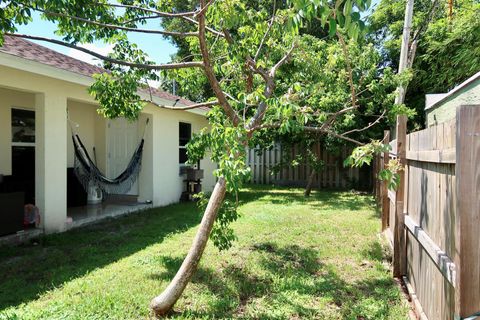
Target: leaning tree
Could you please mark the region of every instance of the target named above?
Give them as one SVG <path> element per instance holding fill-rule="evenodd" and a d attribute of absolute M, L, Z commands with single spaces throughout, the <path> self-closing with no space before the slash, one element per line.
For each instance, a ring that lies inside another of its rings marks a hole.
<path fill-rule="evenodd" d="M 178 76 L 192 79 L 191 87 L 195 86 L 195 75 L 202 74 L 212 93 L 212 97 L 185 107 L 173 108 L 178 110 L 210 106 L 211 110 L 208 115 L 210 127 L 195 137 L 188 147 L 189 158 L 193 161 L 204 156 L 207 151 L 218 165 L 216 185 L 206 205 L 203 217 L 191 247 L 179 270 L 164 292 L 152 300 L 150 306 L 157 317 L 166 314 L 181 295 L 196 270 L 211 233 L 215 244 L 225 247 L 234 238 L 227 224 L 236 218 L 235 209 L 223 203 L 227 193 L 236 195 L 243 180 L 250 172 L 245 162 L 245 149 L 252 140 L 266 130 L 277 130 L 282 133 L 306 131 L 340 139 L 353 140 L 344 134 L 339 123 L 354 115 L 359 104 L 351 103 L 355 96 L 330 97 L 345 100 L 343 104 L 335 104 L 334 108 L 323 109 L 305 102 L 305 92 L 311 84 L 293 83 L 281 74 L 288 68 L 292 68 L 299 78 L 307 78 L 323 66 L 302 64 L 302 57 L 311 51 L 311 46 L 298 31 L 309 23 L 325 29 L 332 39 L 338 34 L 344 39 L 357 39 L 365 27 L 359 13 L 369 8 L 370 0 L 288 0 L 278 7 L 273 0 L 271 6 L 257 7 L 254 1 L 228 0 L 202 0 L 181 12 L 170 6 L 171 1 L 135 0 L 122 0 L 116 3 L 105 0 L 8 0 L 0 2 L 0 37 L 7 36 L 44 41 L 79 50 L 102 60 L 108 72 L 94 76 L 95 80 L 89 91 L 99 103 L 99 112 L 109 118 L 119 117 L 136 118 L 145 104 L 155 102 L 142 99 L 137 92 L 150 79 L 158 79 L 160 72 L 174 72 Z M 156 64 L 136 45 L 128 40 L 128 33 L 144 33 L 156 37 L 161 36 L 185 38 L 192 56 L 188 59 L 165 64 Z M 33 11 L 39 12 L 44 19 L 55 22 L 56 32 L 62 39 L 18 33 L 16 26 L 30 23 Z M 113 53 L 102 55 L 79 45 L 102 40 L 113 45 Z M 146 21 L 177 19 L 182 29 L 145 28 Z M 336 59 L 334 53 L 328 58 Z M 173 107 L 158 105 L 163 108 Z"/>

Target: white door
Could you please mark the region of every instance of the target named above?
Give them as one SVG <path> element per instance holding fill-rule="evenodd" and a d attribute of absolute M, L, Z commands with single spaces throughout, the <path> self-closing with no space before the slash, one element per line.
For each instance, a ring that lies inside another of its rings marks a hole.
<path fill-rule="evenodd" d="M 126 168 L 139 142 L 138 133 L 138 125 L 137 121 L 131 122 L 123 118 L 116 118 L 118 119 L 108 120 L 107 125 L 107 173 L 109 178 L 114 178 L 121 174 Z M 132 195 L 138 195 L 138 183 L 136 182 L 127 194 Z"/>

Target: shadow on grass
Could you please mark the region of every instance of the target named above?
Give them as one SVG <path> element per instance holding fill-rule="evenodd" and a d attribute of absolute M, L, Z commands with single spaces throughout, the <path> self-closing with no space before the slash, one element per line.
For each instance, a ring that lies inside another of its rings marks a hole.
<path fill-rule="evenodd" d="M 388 258 L 382 246 L 378 241 L 373 241 L 365 251 L 364 249 L 363 256 L 366 258 L 373 261 L 381 262 L 387 258 Z"/>
<path fill-rule="evenodd" d="M 100 268 L 143 249 L 150 245 L 161 242 L 169 234 L 183 232 L 199 223 L 200 217 L 194 203 L 173 205 L 115 219 L 106 220 L 98 224 L 42 238 L 38 245 L 28 245 L 17 247 L 0 247 L 0 309 L 17 306 L 35 299 L 41 294 L 66 282 L 82 276 L 95 269 Z M 265 276 L 258 276 L 241 265 L 227 265 L 219 276 L 218 271 L 206 268 L 200 268 L 193 281 L 206 285 L 209 291 L 220 297 L 212 302 L 213 316 L 223 317 L 227 314 L 241 316 L 252 299 L 256 297 L 267 297 L 274 302 L 288 305 L 306 318 L 315 311 L 288 298 L 287 289 L 322 297 L 327 296 L 334 301 L 339 296 L 348 295 L 348 287 L 330 270 L 326 270 L 319 260 L 318 253 L 311 249 L 294 246 L 278 248 L 274 243 L 261 243 L 250 249 L 262 257 L 261 266 L 266 272 Z M 310 199 L 305 199 L 300 191 L 290 192 L 288 188 L 269 189 L 265 186 L 254 186 L 241 193 L 241 204 L 257 200 L 270 203 L 287 204 L 294 202 L 311 202 L 311 206 L 326 207 L 351 210 L 371 204 L 367 196 L 347 197 L 341 192 L 315 192 Z M 163 261 L 168 271 L 164 274 L 154 275 L 159 278 L 171 280 L 181 263 L 181 259 L 164 257 Z M 275 282 L 278 276 L 284 289 L 278 289 Z M 314 284 L 305 283 L 312 279 Z M 257 317 L 268 318 L 267 314 Z"/>
<path fill-rule="evenodd" d="M 100 223 L 59 234 L 46 236 L 41 238 L 38 245 L 26 245 L 14 247 L 0 247 L 0 310 L 36 299 L 40 295 L 45 292 L 75 278 L 80 277 L 92 270 L 102 267 L 134 253 L 148 246 L 162 241 L 167 235 L 184 231 L 199 223 L 200 217 L 194 203 L 184 203 L 145 211 L 114 219 L 105 220 Z"/>
<path fill-rule="evenodd" d="M 368 193 L 362 192 L 344 190 L 332 189 L 313 190 L 311 197 L 304 197 L 303 193 L 303 189 L 293 189 L 295 192 L 289 192 L 293 188 L 263 185 L 249 185 L 247 190 L 243 190 L 240 194 L 240 203 L 261 200 L 274 204 L 283 204 L 285 205 L 295 203 L 309 203 L 313 209 L 319 209 L 334 208 L 340 210 L 358 210 L 367 207 L 372 207 L 374 203 L 373 199 Z M 268 187 L 276 189 L 274 193 L 268 191 Z"/>
<path fill-rule="evenodd" d="M 170 318 L 244 318 L 275 319 L 279 318 L 278 307 L 285 308 L 285 314 L 281 318 L 322 318 L 321 309 L 312 307 L 320 300 L 326 301 L 333 310 L 339 310 L 335 314 L 341 318 L 362 319 L 388 318 L 390 305 L 398 299 L 394 282 L 390 279 L 375 279 L 349 283 L 339 277 L 332 267 L 322 263 L 316 250 L 295 245 L 281 247 L 271 242 L 265 242 L 252 246 L 251 251 L 259 254 L 259 263 L 263 272 L 253 272 L 240 262 L 231 262 L 226 268 L 219 270 L 201 267 L 197 271 L 192 282 L 200 285 L 208 290 L 201 293 L 214 297 L 205 311 L 188 310 L 172 313 Z M 153 276 L 155 279 L 168 280 L 174 276 L 182 261 L 178 258 L 162 257 L 167 271 Z M 256 310 L 258 301 L 263 301 L 262 311 Z M 303 299 L 295 299 L 292 292 L 303 297 Z M 306 304 L 304 299 L 307 296 L 311 303 Z"/>

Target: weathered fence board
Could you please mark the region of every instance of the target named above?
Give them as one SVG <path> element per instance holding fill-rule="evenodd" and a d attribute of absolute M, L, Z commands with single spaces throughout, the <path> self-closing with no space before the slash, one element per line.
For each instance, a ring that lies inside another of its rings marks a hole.
<path fill-rule="evenodd" d="M 389 212 L 390 206 L 389 201 L 390 201 L 389 197 L 388 182 L 384 180 L 381 184 L 382 208 L 382 232 L 389 226 Z M 389 160 L 389 152 L 386 150 L 380 158 L 380 166 L 378 170 L 385 168 Z M 384 142 L 388 142 L 390 139 L 390 130 L 385 130 L 384 133 Z M 377 178 L 378 183 L 380 183 L 379 179 Z"/>
<path fill-rule="evenodd" d="M 299 145 L 295 145 L 291 148 L 283 147 L 278 143 L 272 149 L 262 149 L 256 148 L 247 150 L 247 162 L 251 169 L 252 175 L 251 182 L 257 184 L 273 184 L 305 187 L 312 170 L 311 166 L 305 160 L 306 150 Z M 326 151 L 321 144 L 314 144 L 312 151 L 316 153 L 319 158 L 324 161 L 324 169 L 314 175 L 313 184 L 314 188 L 349 188 L 370 189 L 372 184 L 372 172 L 370 168 L 347 168 L 343 166 L 343 162 L 352 150 L 344 146 L 338 154 L 333 154 Z M 277 170 L 273 170 L 282 160 L 282 152 L 289 152 L 291 159 L 295 159 L 297 155 L 301 155 L 303 160 L 297 166 L 284 166 Z"/>
<path fill-rule="evenodd" d="M 455 175 L 457 180 L 456 189 L 457 197 L 456 202 L 455 241 L 455 263 L 459 266 L 458 279 L 455 295 L 455 314 L 460 317 L 467 317 L 480 311 L 480 196 L 480 106 L 462 106 L 457 109 L 456 120 L 456 142 L 457 146 Z"/>
<path fill-rule="evenodd" d="M 406 274 L 406 239 L 404 227 L 404 205 L 406 202 L 404 198 L 405 186 L 405 170 L 398 172 L 400 182 L 395 196 L 395 229 L 392 231 L 394 240 L 393 245 L 394 248 L 393 273 L 395 277 L 400 277 Z M 396 145 L 396 154 L 400 161 L 400 164 L 405 167 L 406 163 L 405 155 L 406 149 L 406 127 L 407 117 L 403 115 L 397 117 L 396 134 L 397 134 Z"/>
<path fill-rule="evenodd" d="M 456 270 L 455 265 L 445 252 L 438 247 L 435 243 L 428 235 L 410 216 L 406 215 L 405 218 L 405 225 L 408 230 L 413 238 L 420 244 L 436 265 L 436 266 L 441 272 L 451 285 L 455 287 L 456 275 Z"/>
<path fill-rule="evenodd" d="M 454 288 L 442 274 L 437 269 L 435 264 L 425 251 L 420 243 L 413 237 L 409 237 L 407 244 L 407 277 L 413 288 L 419 302 L 422 306 L 426 317 L 431 320 L 443 319 L 448 320 L 453 320 L 454 298 Z"/>
<path fill-rule="evenodd" d="M 401 190 L 383 192 L 382 211 L 382 230 L 388 222 L 384 233 L 393 246 L 393 263 L 395 276 L 404 276 L 412 293 L 412 298 L 419 307 L 421 319 L 461 319 L 470 317 L 480 311 L 480 136 L 480 106 L 462 106 L 457 109 L 456 119 L 430 128 L 405 135 L 397 126 L 397 140 L 389 141 L 392 149 L 389 155 L 384 154 L 376 173 L 388 165 L 387 160 L 397 158 L 404 163 L 404 185 L 400 186 Z M 402 249 L 403 233 L 406 241 L 406 255 Z M 402 269 L 403 257 L 406 257 L 406 268 Z M 402 142 L 405 137 L 406 150 L 402 150 Z"/>
<path fill-rule="evenodd" d="M 424 162 L 441 163 L 455 163 L 455 149 L 451 149 L 447 150 L 434 150 L 412 151 L 406 151 L 406 159 Z"/>

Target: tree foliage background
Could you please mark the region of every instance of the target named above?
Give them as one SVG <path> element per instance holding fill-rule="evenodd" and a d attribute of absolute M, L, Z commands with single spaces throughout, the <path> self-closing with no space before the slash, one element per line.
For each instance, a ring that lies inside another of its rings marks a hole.
<path fill-rule="evenodd" d="M 418 41 L 417 53 L 413 63 L 411 78 L 406 95 L 405 104 L 416 110 L 416 115 L 413 121 L 415 128 L 422 128 L 425 124 L 425 94 L 447 92 L 480 70 L 480 2 L 476 0 L 455 0 L 451 17 L 448 1 L 416 0 L 414 10 L 413 33 L 421 28 L 425 28 Z M 399 59 L 405 7 L 405 1 L 399 0 L 382 0 L 369 18 L 370 33 L 371 41 L 375 42 L 382 55 L 383 64 L 397 68 Z M 429 14 L 434 3 L 437 7 L 433 16 L 429 21 Z"/>

